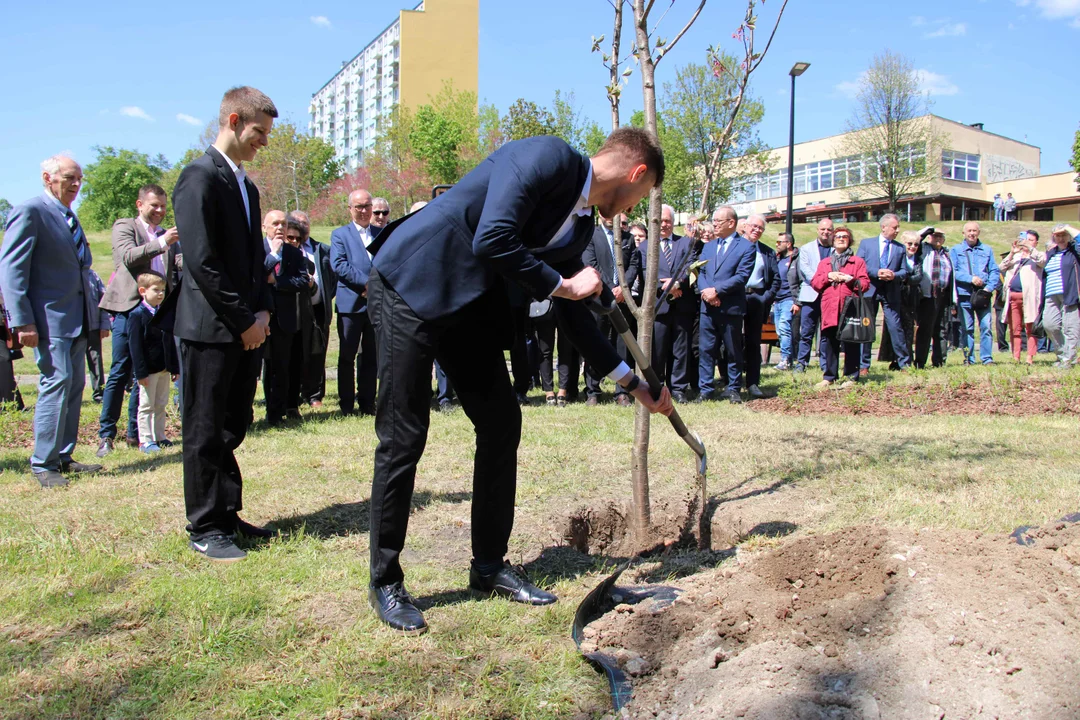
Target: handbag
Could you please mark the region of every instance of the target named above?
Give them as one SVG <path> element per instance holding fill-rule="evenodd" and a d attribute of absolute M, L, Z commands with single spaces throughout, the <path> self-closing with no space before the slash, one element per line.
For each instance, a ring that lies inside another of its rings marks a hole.
<path fill-rule="evenodd" d="M 840 319 L 838 337 L 841 342 L 860 344 L 872 344 L 876 339 L 876 329 L 873 317 L 873 300 L 864 296 L 861 284 L 857 284 L 856 295 L 847 297 L 842 308 Z"/>
<path fill-rule="evenodd" d="M 990 307 L 992 299 L 992 293 L 984 287 L 973 288 L 970 297 L 970 304 L 973 310 L 979 311 L 987 309 Z M 967 256 L 967 260 L 969 267 L 969 274 L 974 277 L 969 253 Z"/>

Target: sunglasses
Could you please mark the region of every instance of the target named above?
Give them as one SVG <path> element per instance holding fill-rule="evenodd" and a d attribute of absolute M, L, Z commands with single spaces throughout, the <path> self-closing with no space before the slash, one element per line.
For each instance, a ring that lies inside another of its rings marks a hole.
<path fill-rule="evenodd" d="M 372 215 L 381 216 L 388 216 L 390 211 L 386 210 L 387 211 L 382 210 L 376 210 L 378 211 L 373 211 Z"/>

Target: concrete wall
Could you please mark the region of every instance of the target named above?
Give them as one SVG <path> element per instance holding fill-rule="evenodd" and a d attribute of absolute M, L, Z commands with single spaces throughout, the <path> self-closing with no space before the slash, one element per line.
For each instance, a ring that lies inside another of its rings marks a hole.
<path fill-rule="evenodd" d="M 423 105 L 440 92 L 446 80 L 452 80 L 455 91 L 478 92 L 478 64 L 479 0 L 425 0 L 423 11 L 402 10 L 400 17 L 401 28 L 399 79 L 400 103 L 411 108 Z"/>

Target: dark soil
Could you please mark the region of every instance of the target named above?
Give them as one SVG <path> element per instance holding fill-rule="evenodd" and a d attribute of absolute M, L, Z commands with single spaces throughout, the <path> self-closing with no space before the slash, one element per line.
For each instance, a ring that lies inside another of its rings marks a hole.
<path fill-rule="evenodd" d="M 958 385 L 890 385 L 883 387 L 861 387 L 845 391 L 834 389 L 791 396 L 768 398 L 750 403 L 746 406 L 759 412 L 799 415 L 829 414 L 908 417 L 928 414 L 1029 416 L 1055 414 L 1080 415 L 1080 391 L 1075 386 L 1044 379 L 1011 380 L 986 383 L 962 383 Z"/>
<path fill-rule="evenodd" d="M 733 564 L 675 582 L 682 591 L 674 603 L 646 601 L 638 605 L 620 605 L 587 628 L 585 650 L 597 649 L 617 658 L 634 682 L 633 698 L 623 715 L 634 718 L 755 718 L 777 720 L 812 718 L 1080 718 L 1080 624 L 1076 606 L 1080 588 L 1080 526 L 1063 523 L 1027 534 L 1035 542 L 1026 548 L 1007 537 L 955 532 L 890 531 L 860 526 L 831 534 L 794 540 L 776 549 L 739 555 Z"/>

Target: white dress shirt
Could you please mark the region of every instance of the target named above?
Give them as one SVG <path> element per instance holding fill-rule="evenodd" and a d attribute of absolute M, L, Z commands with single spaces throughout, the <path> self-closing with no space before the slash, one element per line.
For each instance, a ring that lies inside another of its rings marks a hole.
<path fill-rule="evenodd" d="M 245 216 L 250 229 L 250 204 L 245 182 L 246 176 L 246 172 L 243 167 L 235 164 L 227 154 L 218 149 L 218 150 L 225 159 L 231 169 L 236 177 L 241 193 L 245 211 Z"/>
<path fill-rule="evenodd" d="M 321 292 L 322 285 L 321 272 L 315 250 L 314 241 L 309 238 L 300 248 L 309 262 L 313 264 L 315 269 L 314 274 L 315 281 L 320 291 L 311 296 L 311 303 L 313 307 L 322 303 Z"/>
<path fill-rule="evenodd" d="M 357 230 L 364 245 L 365 249 L 369 248 L 374 239 L 371 231 L 370 226 L 362 226 L 354 222 L 353 225 Z M 373 256 L 368 249 L 369 259 L 373 259 Z"/>

